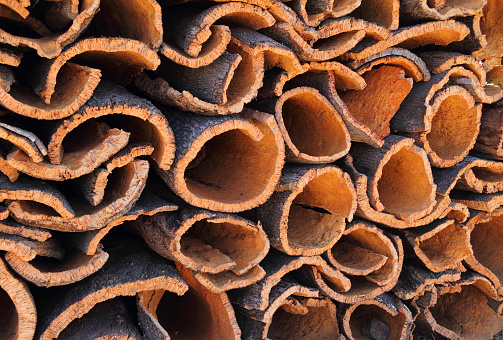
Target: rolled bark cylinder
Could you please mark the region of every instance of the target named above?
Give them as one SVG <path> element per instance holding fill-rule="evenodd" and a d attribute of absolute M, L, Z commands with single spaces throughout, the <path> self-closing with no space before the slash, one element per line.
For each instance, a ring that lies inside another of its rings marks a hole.
<path fill-rule="evenodd" d="M 47 58 L 54 58 L 59 54 L 65 46 L 73 42 L 87 27 L 95 14 L 98 10 L 100 4 L 99 0 L 84 2 L 79 9 L 79 13 L 72 22 L 70 26 L 66 30 L 53 35 L 49 38 L 45 37 L 37 37 L 33 38 L 15 35 L 0 29 L 0 43 L 16 46 L 24 46 L 35 50 L 40 57 Z"/>
<path fill-rule="evenodd" d="M 87 255 L 79 250 L 67 251 L 64 257 L 58 261 L 45 258 L 39 256 L 31 261 L 25 261 L 15 253 L 8 252 L 5 256 L 5 260 L 13 270 L 26 280 L 40 287 L 49 287 L 66 285 L 74 283 L 83 279 L 95 273 L 102 268 L 108 258 L 108 254 L 98 247 L 94 255 Z"/>
<path fill-rule="evenodd" d="M 279 179 L 284 161 L 284 146 L 279 129 L 273 117 L 265 113 L 246 109 L 240 115 L 207 118 L 167 108 L 163 110 L 175 134 L 176 151 L 174 164 L 168 172 L 156 171 L 159 175 L 177 195 L 193 206 L 216 211 L 235 212 L 247 210 L 264 203 L 272 193 Z"/>
<path fill-rule="evenodd" d="M 400 3 L 400 20 L 405 24 L 412 22 L 427 20 L 447 20 L 453 17 L 458 17 L 471 16 L 479 13 L 487 2 L 486 0 L 471 1 L 467 3 L 459 0 L 455 1 L 450 1 L 447 6 L 446 1 L 442 1 L 436 6 L 431 6 L 431 0 L 406 0 Z M 442 6 L 442 2 L 445 4 Z"/>
<path fill-rule="evenodd" d="M 237 318 L 243 332 L 242 339 L 282 339 L 286 338 L 293 339 L 340 339 L 340 335 L 336 317 L 336 305 L 327 298 L 314 298 L 318 295 L 314 292 L 307 295 L 301 294 L 308 297 L 294 296 L 302 291 L 302 287 L 291 284 L 280 284 L 273 287 L 271 294 L 270 303 L 267 309 L 263 311 L 241 309 L 237 309 Z"/>
<path fill-rule="evenodd" d="M 143 291 L 137 294 L 137 304 L 139 321 L 147 339 L 170 339 L 170 333 L 172 338 L 191 339 L 203 337 L 209 339 L 241 339 L 241 332 L 235 317 L 234 311 L 225 293 L 216 294 L 209 291 L 196 280 L 191 271 L 178 264 L 176 266 L 189 287 L 187 292 L 180 296 L 168 291 L 160 290 Z"/>
<path fill-rule="evenodd" d="M 269 248 L 269 242 L 260 224 L 255 224 L 242 218 L 227 214 L 215 213 L 201 210 L 183 209 L 177 214 L 158 214 L 151 217 L 145 217 L 140 223 L 134 223 L 134 228 L 145 240 L 152 249 L 161 255 L 182 264 L 186 268 L 203 273 L 218 274 L 230 271 L 238 276 L 245 275 L 260 263 L 267 253 Z"/>
<path fill-rule="evenodd" d="M 123 236 L 114 238 L 114 243 L 106 248 L 110 254 L 110 258 L 102 269 L 95 274 L 72 285 L 51 288 L 36 297 L 41 316 L 37 336 L 41 339 L 55 339 L 73 321 L 85 315 L 97 304 L 118 296 L 133 296 L 142 291 L 149 290 L 164 290 L 181 295 L 187 291 L 188 287 L 174 268 L 161 257 L 149 250 L 147 246 L 136 237 L 123 233 Z M 53 299 L 54 294 L 58 295 L 59 299 Z"/>
<path fill-rule="evenodd" d="M 405 76 L 405 71 L 399 67 L 384 65 L 378 68 L 370 70 L 362 75 L 368 85 L 362 90 L 351 90 L 343 92 L 340 95 L 342 100 L 347 106 L 352 115 L 359 121 L 367 126 L 381 138 L 384 138 L 390 134 L 389 123 L 412 88 L 413 80 Z"/>
<path fill-rule="evenodd" d="M 301 163 L 327 163 L 332 162 L 344 156 L 349 150 L 351 143 L 349 133 L 341 117 L 335 107 L 321 94 L 316 89 L 309 87 L 297 87 L 283 93 L 278 99 L 266 100 L 257 104 L 259 108 L 275 115 L 276 120 L 286 143 L 286 162 Z"/>
<path fill-rule="evenodd" d="M 361 4 L 361 0 L 350 0 L 352 1 L 338 3 L 337 1 L 329 0 L 318 1 L 306 0 L 294 0 L 291 6 L 306 25 L 316 27 L 324 20 L 330 18 L 335 18 L 344 16 L 350 13 L 357 8 Z"/>
<path fill-rule="evenodd" d="M 440 21 L 426 23 L 408 27 L 402 27 L 393 31 L 393 35 L 388 39 L 380 41 L 366 41 L 359 44 L 351 51 L 341 56 L 341 59 L 348 60 L 357 60 L 362 59 L 394 46 L 407 49 L 411 49 L 431 44 L 440 45 L 447 45 L 454 42 L 463 40 L 470 32 L 470 29 L 465 25 L 454 20 Z M 379 11 L 376 7 L 375 12 Z M 363 9 L 365 7 L 359 6 Z"/>
<path fill-rule="evenodd" d="M 7 267 L 2 258 L 0 258 L 0 315 L 2 315 L 0 323 L 0 332 L 5 340 L 26 340 L 33 339 L 37 322 L 37 311 L 30 291 L 26 283 L 13 275 Z"/>
<path fill-rule="evenodd" d="M 354 165 L 357 170 L 369 176 L 369 181 L 367 191 L 372 206 L 378 211 L 387 212 L 402 220 L 412 222 L 428 214 L 433 210 L 435 202 L 435 192 L 436 186 L 433 182 L 431 168 L 424 150 L 414 145 L 412 139 L 391 135 L 385 138 L 385 143 L 382 148 L 377 150 L 365 144 L 356 145 L 351 149 L 351 154 L 354 159 Z"/>
<path fill-rule="evenodd" d="M 503 32 L 499 24 L 499 18 L 498 14 L 503 10 L 503 4 L 496 0 L 488 0 L 484 7 L 483 6 L 482 16 L 480 20 L 480 26 L 481 34 L 484 35 L 487 45 L 472 53 L 478 60 L 481 60 L 493 57 L 500 58 L 503 56 L 503 50 L 500 42 L 502 38 Z"/>
<path fill-rule="evenodd" d="M 264 229 L 268 235 L 272 245 L 277 249 L 289 255 L 302 255 L 306 256 L 319 255 L 333 246 L 341 236 L 345 226 L 345 220 L 351 221 L 353 214 L 356 209 L 356 193 L 348 175 L 335 166 L 317 166 L 313 167 L 301 166 L 285 167 L 275 192 L 267 202 L 257 208 L 256 213 L 256 218 L 263 223 Z"/>
<path fill-rule="evenodd" d="M 343 306 L 346 307 L 338 311 L 342 318 L 342 326 L 345 334 L 351 339 L 359 339 L 363 338 L 378 339 L 407 339 L 411 337 L 413 325 L 412 320 L 412 316 L 409 310 L 401 301 L 390 294 L 382 294 L 372 300 L 367 300 L 350 305 Z"/>
<path fill-rule="evenodd" d="M 60 334 L 58 339 L 70 340 L 97 339 L 117 339 L 140 340 L 143 338 L 138 329 L 133 315 L 128 309 L 126 302 L 120 297 L 102 302 L 96 305 L 87 313 L 80 318 L 69 324 Z"/>
<path fill-rule="evenodd" d="M 403 231 L 404 237 L 415 253 L 421 260 L 425 264 L 428 269 L 434 272 L 441 272 L 450 269 L 458 269 L 462 268 L 462 261 L 473 254 L 470 242 L 470 232 L 468 228 L 458 224 L 453 220 L 445 218 L 446 219 L 437 220 L 428 225 Z"/>

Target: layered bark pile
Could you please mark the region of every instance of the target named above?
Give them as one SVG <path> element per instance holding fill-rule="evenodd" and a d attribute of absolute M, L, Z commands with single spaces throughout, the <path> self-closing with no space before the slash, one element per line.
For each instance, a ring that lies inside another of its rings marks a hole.
<path fill-rule="evenodd" d="M 500 0 L 214 0 L 0 0 L 0 339 L 373 339 L 489 339 L 503 328 L 503 25 L 500 20 L 503 4 Z"/>

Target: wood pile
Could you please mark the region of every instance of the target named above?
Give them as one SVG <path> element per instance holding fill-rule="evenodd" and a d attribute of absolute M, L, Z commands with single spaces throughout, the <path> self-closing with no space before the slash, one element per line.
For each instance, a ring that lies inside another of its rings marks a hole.
<path fill-rule="evenodd" d="M 503 65 L 502 0 L 0 0 L 0 339 L 56 339 L 490 339 L 503 328 Z"/>

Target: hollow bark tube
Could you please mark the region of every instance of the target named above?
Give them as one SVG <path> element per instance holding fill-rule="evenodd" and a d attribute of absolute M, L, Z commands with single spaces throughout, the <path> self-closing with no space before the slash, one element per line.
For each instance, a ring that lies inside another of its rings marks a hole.
<path fill-rule="evenodd" d="M 275 192 L 267 202 L 257 208 L 257 218 L 263 223 L 264 229 L 268 234 L 272 245 L 277 249 L 290 255 L 302 255 L 307 256 L 318 255 L 331 248 L 340 237 L 345 226 L 345 219 L 351 220 L 356 207 L 356 193 L 348 175 L 335 166 L 316 166 L 308 167 L 286 166 Z"/>
<path fill-rule="evenodd" d="M 412 139 L 391 135 L 385 138 L 385 143 L 381 149 L 375 149 L 364 144 L 356 145 L 351 149 L 351 154 L 354 159 L 354 165 L 357 170 L 369 177 L 367 192 L 371 203 L 376 210 L 390 213 L 400 219 L 411 222 L 420 218 L 431 212 L 435 203 L 435 192 L 436 186 L 433 182 L 433 178 L 430 165 L 424 150 L 414 145 Z"/>
<path fill-rule="evenodd" d="M 187 292 L 180 296 L 168 291 L 160 290 L 139 292 L 137 296 L 137 302 L 139 321 L 147 339 L 159 339 L 163 338 L 180 339 L 194 339 L 198 338 L 215 339 L 240 339 L 241 333 L 235 317 L 234 311 L 225 293 L 212 293 L 202 286 L 194 277 L 191 271 L 178 264 L 176 265 L 189 288 Z"/>
<path fill-rule="evenodd" d="M 342 157 L 349 151 L 351 138 L 344 122 L 335 107 L 321 94 L 315 88 L 305 87 L 298 87 L 283 93 L 278 100 L 267 100 L 257 105 L 276 116 L 275 117 L 287 146 L 286 153 L 286 161 L 297 163 L 329 163 Z"/>
<path fill-rule="evenodd" d="M 238 116 L 202 117 L 167 108 L 163 110 L 175 134 L 176 151 L 174 163 L 170 171 L 156 171 L 174 192 L 191 205 L 215 211 L 237 212 L 249 209 L 264 203 L 272 193 L 278 181 L 284 161 L 284 145 L 278 128 L 272 116 L 252 110 L 245 110 Z"/>
<path fill-rule="evenodd" d="M 503 4 L 497 0 L 488 0 L 483 9 L 482 16 L 480 20 L 480 26 L 481 34 L 485 35 L 486 43 L 488 44 L 479 50 L 474 52 L 473 55 L 479 60 L 490 58 L 501 58 L 503 55 L 503 49 L 500 42 L 503 40 L 503 31 L 500 25 L 500 19 L 499 14 L 503 9 Z"/>

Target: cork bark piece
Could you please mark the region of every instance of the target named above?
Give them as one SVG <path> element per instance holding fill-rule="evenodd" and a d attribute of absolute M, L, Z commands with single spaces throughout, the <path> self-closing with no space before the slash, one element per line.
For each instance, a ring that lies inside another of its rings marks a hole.
<path fill-rule="evenodd" d="M 97 273 L 71 285 L 50 288 L 37 297 L 37 306 L 40 306 L 40 321 L 37 335 L 41 339 L 54 339 L 73 321 L 85 315 L 97 304 L 114 298 L 118 296 L 133 296 L 142 291 L 157 290 L 164 290 L 181 295 L 187 291 L 188 287 L 174 267 L 162 258 L 149 250 L 147 246 L 136 237 L 128 235 L 116 238 L 116 242 L 106 247 L 110 257 L 106 264 Z M 51 299 L 51 294 L 57 294 L 58 299 Z"/>
<path fill-rule="evenodd" d="M 395 283 L 400 273 L 401 268 L 399 267 L 403 260 L 403 253 L 398 249 L 390 238 L 386 236 L 382 230 L 367 222 L 357 220 L 348 225 L 341 238 L 332 248 L 327 251 L 326 256 L 329 263 L 342 272 L 349 276 L 363 276 L 367 280 L 381 286 L 388 286 L 390 282 Z M 355 289 L 360 288 L 355 285 Z"/>
<path fill-rule="evenodd" d="M 457 188 L 455 189 L 470 191 L 478 193 L 494 193 L 503 191 L 503 164 L 500 162 L 487 160 L 470 156 L 468 156 L 459 163 L 449 168 L 432 168 L 435 183 L 437 184 L 437 193 L 440 195 L 449 195 L 452 189 Z"/>
<path fill-rule="evenodd" d="M 356 207 L 356 194 L 349 176 L 336 167 L 329 165 L 319 166 L 289 166 L 285 167 L 275 192 L 268 201 L 257 208 L 256 218 L 261 221 L 273 247 L 289 255 L 301 255 L 305 256 L 320 255 L 335 244 L 341 236 L 344 229 L 346 219 L 351 221 Z"/>
<path fill-rule="evenodd" d="M 256 97 L 264 76 L 264 62 L 265 54 L 262 48 L 257 48 L 243 43 L 232 36 L 227 50 L 212 63 L 206 66 L 195 69 L 179 65 L 164 58 L 159 68 L 153 75 L 158 78 L 152 79 L 148 74 L 142 74 L 135 78 L 135 85 L 148 96 L 167 105 L 179 107 L 180 109 L 204 115 L 223 115 L 241 112 L 245 104 L 251 101 Z M 185 81 L 181 81 L 181 78 L 173 76 L 175 73 L 183 75 Z M 202 73 L 205 78 L 200 78 Z"/>
<path fill-rule="evenodd" d="M 492 338 L 503 326 L 503 317 L 495 312 L 488 304 L 489 299 L 496 298 L 496 294 L 487 279 L 482 276 L 468 272 L 470 273 L 463 274 L 462 279 L 452 284 L 438 289 L 438 297 L 435 305 L 424 309 L 419 317 L 424 318 L 429 327 L 426 334 L 432 334 L 449 339 Z M 416 333 L 425 335 L 422 329 L 416 329 Z M 465 308 L 458 308 L 461 306 Z"/>
<path fill-rule="evenodd" d="M 342 328 L 349 339 L 359 339 L 363 338 L 380 339 L 406 339 L 411 338 L 413 325 L 411 312 L 408 309 L 401 301 L 390 294 L 382 294 L 374 299 L 364 301 L 344 307 L 338 311 L 342 317 Z"/>
<path fill-rule="evenodd" d="M 151 155 L 154 150 L 151 144 L 147 143 L 133 143 L 121 150 L 89 175 L 82 177 L 77 185 L 87 201 L 93 206 L 96 206 L 102 202 L 104 197 L 109 175 L 116 169 L 124 166 L 131 162 L 138 157 Z"/>
<path fill-rule="evenodd" d="M 64 256 L 64 250 L 59 240 L 52 238 L 44 242 L 28 239 L 21 236 L 0 233 L 0 250 L 8 252 L 14 253 L 24 261 L 31 261 L 37 256 L 43 256 L 58 259 L 62 259 Z"/>
<path fill-rule="evenodd" d="M 87 314 L 69 324 L 60 334 L 58 338 L 64 340 L 95 339 L 108 339 L 141 340 L 142 338 L 133 316 L 123 298 L 119 297 L 102 302 L 93 307 Z"/>
<path fill-rule="evenodd" d="M 63 48 L 74 41 L 87 27 L 95 14 L 99 10 L 100 0 L 93 0 L 91 1 L 83 1 L 79 9 L 79 13 L 73 20 L 68 28 L 64 31 L 62 30 L 49 35 L 45 37 L 33 38 L 15 35 L 0 29 L 0 43 L 6 44 L 16 47 L 18 46 L 27 47 L 35 50 L 40 57 L 47 58 L 54 58 L 60 54 Z"/>
<path fill-rule="evenodd" d="M 36 241 L 44 242 L 53 236 L 49 231 L 43 229 L 32 227 L 22 225 L 9 218 L 7 218 L 0 221 L 0 233 L 19 236 Z"/>
<path fill-rule="evenodd" d="M 488 212 L 492 212 L 500 207 L 503 203 L 503 195 L 501 192 L 492 194 L 482 194 L 464 191 L 458 190 L 453 190 L 450 195 L 450 197 L 466 205 L 468 208 Z"/>
<path fill-rule="evenodd" d="M 271 115 L 248 109 L 238 115 L 214 117 L 204 117 L 167 108 L 162 111 L 169 121 L 175 136 L 176 150 L 174 163 L 169 171 L 156 171 L 160 176 L 177 195 L 193 206 L 216 211 L 235 212 L 247 210 L 264 203 L 272 193 L 279 179 L 284 162 L 284 146 L 278 126 Z"/>
<path fill-rule="evenodd" d="M 171 334 L 172 338 L 189 339 L 201 338 L 212 339 L 241 339 L 241 332 L 235 317 L 234 311 L 225 293 L 213 293 L 209 291 L 196 280 L 191 271 L 178 264 L 177 268 L 190 289 L 182 296 L 163 290 L 145 291 L 138 293 L 137 298 L 139 321 L 147 339 L 169 339 Z"/>
<path fill-rule="evenodd" d="M 244 274 L 259 263 L 267 254 L 269 247 L 269 242 L 260 224 L 254 224 L 250 221 L 236 216 L 200 210 L 183 209 L 176 213 L 158 214 L 151 217 L 144 217 L 141 222 L 135 223 L 134 228 L 145 240 L 150 247 L 163 256 L 180 263 L 185 267 L 191 270 L 214 274 L 226 271 L 231 271 L 238 275 Z"/>
<path fill-rule="evenodd" d="M 475 150 L 481 153 L 486 157 L 499 160 L 503 160 L 503 122 L 501 113 L 503 109 L 503 101 L 501 100 L 490 105 L 484 105 L 482 112 L 480 131 L 477 137 L 477 141 L 474 147 Z"/>
<path fill-rule="evenodd" d="M 138 74 L 145 69 L 154 70 L 159 66 L 160 60 L 155 51 L 150 48 L 145 43 L 135 40 L 124 38 L 88 38 L 79 41 L 68 47 L 53 60 L 47 60 L 40 63 L 36 67 L 34 74 L 36 78 L 32 80 L 35 92 L 40 96 L 46 104 L 50 104 L 55 93 L 55 88 L 60 70 L 71 58 L 77 62 L 87 64 L 92 67 L 100 69 L 109 78 L 120 84 L 124 85 L 131 81 L 134 75 Z"/>
<path fill-rule="evenodd" d="M 80 138 L 76 137 L 82 124 L 84 128 L 88 120 L 99 118 L 111 126 L 127 131 L 131 133 L 130 142 L 149 142 L 155 148 L 151 156 L 160 168 L 166 170 L 170 168 L 173 158 L 174 149 L 173 140 L 173 134 L 167 120 L 158 108 L 149 102 L 130 93 L 121 87 L 108 82 L 102 82 L 96 90 L 93 97 L 75 114 L 65 120 L 56 122 L 47 146 L 49 158 L 52 164 L 61 164 L 65 158 L 64 150 L 81 148 Z M 64 139 L 70 139 L 69 144 L 65 146 Z M 114 117 L 104 117 L 112 115 Z"/>
<path fill-rule="evenodd" d="M 430 213 L 435 205 L 435 186 L 430 166 L 425 151 L 414 145 L 412 139 L 391 135 L 385 138 L 385 143 L 381 149 L 376 150 L 366 144 L 355 145 L 351 151 L 351 155 L 354 159 L 354 165 L 357 170 L 367 175 L 369 181 L 367 191 L 372 206 L 378 211 L 385 211 L 405 221 L 414 221 Z"/>
<path fill-rule="evenodd" d="M 356 10 L 351 13 L 352 16 L 366 20 L 372 22 L 379 24 L 390 30 L 394 30 L 398 29 L 399 25 L 399 18 L 400 0 L 362 0 L 360 6 Z"/>
<path fill-rule="evenodd" d="M 237 314 L 237 318 L 243 333 L 242 339 L 310 339 L 342 339 L 337 322 L 336 313 L 337 312 L 335 304 L 326 298 L 299 297 L 295 295 L 300 288 L 295 286 L 283 286 L 279 285 L 274 287 L 271 295 L 269 307 L 264 311 L 250 311 L 238 309 Z"/>
<path fill-rule="evenodd" d="M 164 24 L 170 29 L 172 39 L 189 55 L 193 57 L 197 57 L 201 51 L 205 42 L 211 37 L 211 26 L 217 21 L 246 27 L 255 30 L 271 26 L 275 23 L 274 17 L 268 12 L 259 7 L 245 3 L 235 2 L 230 2 L 213 6 L 201 12 L 194 8 L 188 7 L 170 10 L 165 13 L 166 19 L 175 18 L 178 20 L 164 20 Z"/>
<path fill-rule="evenodd" d="M 124 147 L 129 141 L 129 133 L 118 129 L 111 129 L 105 124 L 91 121 L 79 130 L 85 133 L 87 143 L 83 143 L 79 140 L 79 144 L 80 149 L 72 151 L 71 148 L 67 149 L 62 162 L 59 164 L 51 164 L 49 160 L 44 160 L 37 163 L 32 160 L 27 154 L 20 150 L 15 150 L 7 156 L 7 164 L 20 172 L 24 173 L 32 177 L 46 180 L 61 181 L 77 178 L 91 172 Z"/>
<path fill-rule="evenodd" d="M 79 13 L 79 0 L 68 0 L 64 1 L 54 1 L 50 4 L 45 4 L 43 18 L 46 25 L 52 30 L 62 30 L 71 24 L 72 22 Z"/>
<path fill-rule="evenodd" d="M 101 78 L 101 72 L 99 70 L 69 62 L 62 66 L 58 74 L 58 80 L 55 85 L 51 103 L 48 104 L 35 94 L 31 88 L 22 84 L 15 84 L 8 90 L 1 85 L 6 83 L 0 80 L 0 105 L 15 113 L 32 118 L 48 120 L 64 118 L 76 112 L 92 95 Z"/>
<path fill-rule="evenodd" d="M 42 161 L 47 154 L 47 149 L 42 141 L 33 133 L 29 131 L 4 123 L 0 123 L 0 138 L 5 140 L 11 143 L 23 151 L 33 162 L 37 163 Z"/>
<path fill-rule="evenodd" d="M 478 50 L 473 52 L 472 55 L 479 60 L 481 60 L 493 57 L 497 57 L 501 58 L 503 55 L 503 48 L 500 46 L 503 39 L 503 31 L 499 24 L 499 14 L 503 9 L 503 5 L 500 1 L 494 0 L 488 0 L 483 8 L 481 17 L 479 22 L 481 34 L 485 36 L 485 40 L 487 44 Z"/>
<path fill-rule="evenodd" d="M 434 272 L 442 272 L 449 269 L 459 269 L 462 261 L 472 255 L 472 248 L 470 244 L 470 232 L 468 228 L 457 223 L 453 220 L 445 218 L 435 221 L 428 225 L 403 231 L 404 238 L 412 248 L 421 261 L 425 264 L 428 269 Z"/>
<path fill-rule="evenodd" d="M 134 204 L 138 199 L 144 188 L 148 174 L 149 164 L 147 160 L 136 160 L 116 170 L 109 180 L 109 187 L 113 189 L 106 193 L 102 203 L 94 207 L 85 202 L 76 200 L 72 204 L 76 212 L 73 217 L 64 217 L 58 216 L 51 212 L 44 206 L 37 205 L 27 201 L 10 201 L 8 205 L 10 211 L 13 218 L 20 223 L 35 227 L 39 227 L 54 230 L 74 232 L 79 232 L 100 229 L 115 219 L 125 214 Z"/>
<path fill-rule="evenodd" d="M 417 55 L 403 48 L 392 47 L 360 60 L 356 60 L 348 63 L 348 65 L 360 75 L 362 75 L 369 71 L 382 65 L 394 66 L 402 68 L 408 78 L 412 78 L 415 82 L 424 81 L 428 81 L 431 76 L 427 66 L 423 60 Z"/>
<path fill-rule="evenodd" d="M 225 271 L 214 274 L 194 271 L 193 274 L 200 284 L 213 293 L 223 293 L 235 289 L 243 288 L 251 285 L 263 279 L 266 273 L 260 265 L 256 265 L 245 273 L 239 275 L 232 271 Z"/>
<path fill-rule="evenodd" d="M 66 233 L 64 236 L 64 241 L 67 245 L 77 249 L 88 255 L 94 255 L 96 252 L 102 239 L 111 231 L 111 229 L 124 223 L 128 224 L 129 221 L 133 221 L 144 215 L 151 216 L 155 214 L 163 212 L 174 211 L 178 209 L 176 205 L 155 194 L 150 187 L 152 185 L 147 182 L 146 186 L 135 205 L 123 215 L 113 220 L 104 227 L 100 229 L 76 233 Z M 0 231 L 1 229 L 1 222 L 0 223 Z"/>
<path fill-rule="evenodd" d="M 347 15 L 360 6 L 362 0 L 356 0 L 342 1 L 340 2 L 332 0 L 315 1 L 309 0 L 294 0 L 291 5 L 291 6 L 307 26 L 317 27 L 324 20 L 330 18 L 338 18 Z"/>
<path fill-rule="evenodd" d="M 401 104 L 412 88 L 413 84 L 413 79 L 405 77 L 405 72 L 401 67 L 384 65 L 368 71 L 362 75 L 367 85 L 363 90 L 351 90 L 343 92 L 340 95 L 342 100 L 347 106 L 352 115 L 359 121 L 367 126 L 381 138 L 384 138 L 390 134 L 390 130 L 389 123 Z"/>
<path fill-rule="evenodd" d="M 15 253 L 9 251 L 5 256 L 5 260 L 13 270 L 26 280 L 40 287 L 49 287 L 66 285 L 74 283 L 82 279 L 95 273 L 102 268 L 108 258 L 108 253 L 104 252 L 101 248 L 98 248 L 95 254 L 90 256 L 85 254 L 78 250 L 70 251 L 66 251 L 64 258 L 57 260 L 48 259 L 38 256 L 30 261 L 24 260 Z"/>
<path fill-rule="evenodd" d="M 12 274 L 3 260 L 0 257 L 0 299 L 1 303 L 0 313 L 2 316 L 0 323 L 0 332 L 5 340 L 15 340 L 13 339 L 26 340 L 33 339 L 37 322 L 37 311 L 31 294 L 27 284 Z"/>
<path fill-rule="evenodd" d="M 88 29 L 92 36 L 99 36 L 129 38 L 143 42 L 153 49 L 158 50 L 163 40 L 163 28 L 161 7 L 157 1 L 153 0 L 139 0 L 133 1 L 111 0 L 100 0 L 100 7 Z"/>
<path fill-rule="evenodd" d="M 352 18 L 341 18 L 337 19 L 330 19 L 324 22 L 318 29 L 315 38 L 311 39 L 309 43 L 303 39 L 299 33 L 291 26 L 286 23 L 278 22 L 273 26 L 262 30 L 262 32 L 285 45 L 296 53 L 300 59 L 307 61 L 323 61 L 335 58 L 350 50 L 366 36 L 380 40 L 384 40 L 390 38 L 390 32 L 380 26 L 365 21 Z"/>
<path fill-rule="evenodd" d="M 481 12 L 482 8 L 486 5 L 487 0 L 470 0 L 472 1 L 455 0 L 445 1 L 445 5 L 436 7 L 431 5 L 429 0 L 405 0 L 400 3 L 400 19 L 402 23 L 412 22 L 416 22 L 419 20 L 447 20 L 456 17 L 472 16 Z"/>
<path fill-rule="evenodd" d="M 13 51 L 13 50 L 4 47 L 0 48 L 0 64 L 16 67 L 20 65 L 23 54 L 21 52 L 15 51 Z"/>
<path fill-rule="evenodd" d="M 7 160 L 5 156 L 3 151 L 1 151 L 0 154 L 0 171 L 3 175 L 7 176 L 10 181 L 13 182 L 17 180 L 19 176 L 19 172 L 7 163 Z"/>
<path fill-rule="evenodd" d="M 365 41 L 358 45 L 351 51 L 344 54 L 340 59 L 347 60 L 357 60 L 362 59 L 394 46 L 409 49 L 415 48 L 432 44 L 444 46 L 454 42 L 463 40 L 470 32 L 470 29 L 465 25 L 459 22 L 452 20 L 446 21 L 438 21 L 407 27 L 403 27 L 394 31 L 391 37 L 385 40 L 379 41 Z"/>
<path fill-rule="evenodd" d="M 479 123 L 481 119 L 481 104 L 476 104 L 474 97 L 464 88 L 458 85 L 448 85 L 450 79 L 467 75 L 471 73 L 462 67 L 455 67 L 443 73 L 432 76 L 430 82 L 417 84 L 413 89 L 410 95 L 404 101 L 391 122 L 391 128 L 394 130 L 416 139 L 417 144 L 424 148 L 432 165 L 438 167 L 450 167 L 461 161 L 474 146 L 479 130 Z"/>
<path fill-rule="evenodd" d="M 22 18 L 25 19 L 29 16 L 30 12 L 29 11 L 20 1 L 14 0 L 1 0 L 0 3 L 1 6 L 4 6 L 14 12 Z"/>

